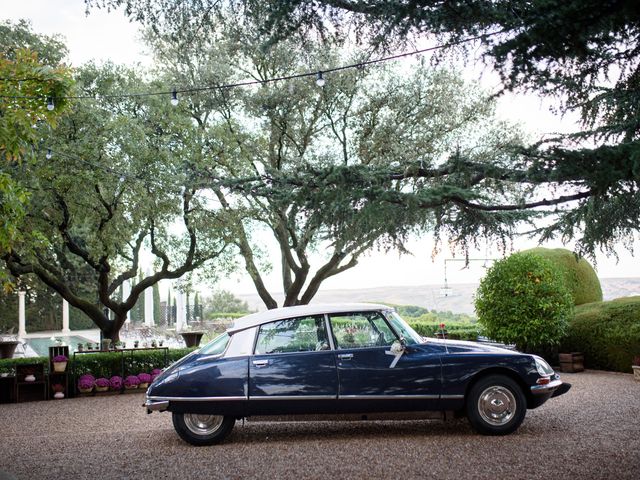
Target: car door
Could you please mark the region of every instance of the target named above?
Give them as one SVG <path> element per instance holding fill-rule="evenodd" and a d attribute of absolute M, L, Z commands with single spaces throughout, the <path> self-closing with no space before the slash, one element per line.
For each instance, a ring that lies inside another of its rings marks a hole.
<path fill-rule="evenodd" d="M 331 412 L 335 406 L 338 390 L 338 384 L 335 357 L 330 345 L 326 320 L 323 314 L 275 321 L 261 325 L 258 332 L 254 353 L 249 362 L 249 409 L 253 415 Z"/>
<path fill-rule="evenodd" d="M 426 410 L 438 407 L 441 384 L 441 372 L 440 351 L 431 349 L 410 339 L 402 339 L 407 343 L 405 349 L 401 348 L 399 335 L 392 328 L 382 312 L 378 311 L 367 311 L 329 315 L 335 349 L 339 386 L 338 396 L 343 406 L 350 410 Z"/>

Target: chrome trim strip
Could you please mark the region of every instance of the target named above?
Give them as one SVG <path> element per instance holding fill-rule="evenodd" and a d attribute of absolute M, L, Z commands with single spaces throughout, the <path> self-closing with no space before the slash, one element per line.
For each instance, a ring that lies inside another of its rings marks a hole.
<path fill-rule="evenodd" d="M 464 397 L 464 395 L 441 395 L 440 399 L 463 399 Z"/>
<path fill-rule="evenodd" d="M 563 384 L 562 380 L 558 379 L 551 382 L 545 385 L 540 385 L 530 386 L 532 394 L 543 394 L 550 393 L 548 392 L 554 390 L 558 387 Z"/>
<path fill-rule="evenodd" d="M 169 404 L 169 401 L 155 401 L 148 399 L 145 402 L 144 407 L 148 409 L 146 410 L 153 411 L 163 411 L 167 409 Z"/>
<path fill-rule="evenodd" d="M 375 400 L 387 400 L 402 399 L 400 400 L 409 399 L 437 399 L 441 398 L 440 395 L 339 395 L 338 399 L 349 399 L 368 400 L 366 399 Z"/>
<path fill-rule="evenodd" d="M 270 395 L 266 396 L 251 396 L 249 400 L 333 400 L 337 399 L 337 395 Z"/>
<path fill-rule="evenodd" d="M 248 396 L 226 396 L 204 397 L 169 397 L 151 396 L 147 397 L 147 401 L 168 401 L 175 402 L 173 401 L 186 402 L 211 401 L 237 401 L 248 400 Z"/>

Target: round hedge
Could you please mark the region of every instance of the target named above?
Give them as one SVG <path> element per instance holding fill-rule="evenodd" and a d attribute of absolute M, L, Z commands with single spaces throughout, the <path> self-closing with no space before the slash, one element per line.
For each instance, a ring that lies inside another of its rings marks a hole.
<path fill-rule="evenodd" d="M 550 249 L 540 247 L 524 251 L 521 253 L 533 253 L 541 256 L 549 260 L 562 272 L 565 284 L 569 290 L 576 306 L 589 303 L 602 301 L 603 297 L 602 292 L 601 285 L 596 273 L 590 263 L 583 258 L 577 258 L 575 254 L 569 250 L 561 248 L 555 249 Z"/>
<path fill-rule="evenodd" d="M 569 324 L 566 338 L 562 341 L 561 350 L 567 352 L 578 351 L 584 354 L 585 367 L 591 368 L 627 372 L 632 372 L 631 368 L 633 357 L 640 355 L 640 296 L 621 298 L 604 302 L 598 302 L 582 305 L 576 308 L 574 315 Z"/>
<path fill-rule="evenodd" d="M 482 280 L 476 294 L 475 303 L 476 313 L 486 335 L 493 340 L 508 343 L 515 343 L 520 350 L 530 351 L 557 345 L 564 335 L 568 321 L 573 309 L 572 297 L 564 283 L 562 275 L 551 261 L 532 253 L 516 253 L 494 264 Z"/>

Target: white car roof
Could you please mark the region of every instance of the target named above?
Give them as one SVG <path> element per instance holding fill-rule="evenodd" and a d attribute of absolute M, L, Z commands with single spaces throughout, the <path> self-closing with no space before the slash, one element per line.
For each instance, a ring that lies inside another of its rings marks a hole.
<path fill-rule="evenodd" d="M 388 306 L 380 304 L 364 303 L 343 303 L 341 304 L 313 304 L 279 308 L 251 314 L 240 318 L 235 321 L 232 327 L 227 329 L 227 333 L 232 334 L 236 332 L 257 326 L 274 321 L 291 318 L 316 315 L 354 312 L 391 310 L 392 308 Z"/>

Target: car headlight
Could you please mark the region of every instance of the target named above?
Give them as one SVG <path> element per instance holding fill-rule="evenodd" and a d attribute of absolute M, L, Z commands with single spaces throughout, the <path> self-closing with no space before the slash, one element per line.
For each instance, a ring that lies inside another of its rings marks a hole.
<path fill-rule="evenodd" d="M 537 372 L 538 372 L 540 376 L 549 376 L 554 374 L 554 371 L 550 365 L 542 358 L 538 356 L 534 356 Z"/>

